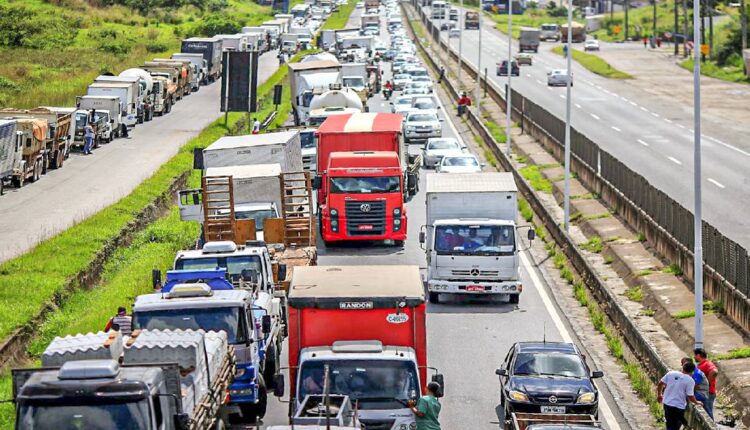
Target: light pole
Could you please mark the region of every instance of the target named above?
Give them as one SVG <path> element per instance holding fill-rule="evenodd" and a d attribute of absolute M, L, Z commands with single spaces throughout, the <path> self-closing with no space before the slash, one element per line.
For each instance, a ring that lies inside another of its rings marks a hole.
<path fill-rule="evenodd" d="M 508 6 L 507 10 L 508 14 L 508 46 L 507 75 L 506 104 L 506 154 L 510 159 L 511 153 L 511 97 L 512 89 L 511 85 L 512 67 L 512 4 L 513 0 L 508 0 Z"/>
<path fill-rule="evenodd" d="M 695 303 L 695 348 L 703 347 L 703 272 L 702 263 L 703 259 L 702 236 L 701 173 L 701 122 L 700 75 L 701 63 L 698 57 L 701 44 L 699 27 L 701 18 L 699 1 L 693 1 L 693 21 L 694 31 L 693 35 L 694 51 L 694 142 L 694 281 Z"/>
<path fill-rule="evenodd" d="M 476 95 L 475 97 L 477 114 L 478 118 L 481 118 L 481 102 L 480 104 L 481 96 L 481 87 L 480 83 L 481 73 L 481 66 L 482 44 L 482 15 L 480 11 L 479 18 L 479 23 L 478 27 L 479 31 L 478 48 L 477 72 L 476 85 L 475 89 L 476 91 Z"/>
<path fill-rule="evenodd" d="M 465 24 L 464 8 L 464 4 L 463 0 L 460 1 L 459 24 L 459 49 L 458 62 L 457 81 L 459 86 L 459 90 L 463 90 L 463 85 L 461 80 L 462 66 L 462 46 L 463 32 Z M 463 24 L 462 21 L 462 16 L 463 18 Z"/>
<path fill-rule="evenodd" d="M 572 68 L 572 1 L 568 1 L 568 13 L 567 36 L 566 44 L 567 50 L 566 58 L 567 60 L 566 98 L 566 115 L 564 153 L 564 229 L 569 233 L 570 221 L 570 151 L 571 102 Z"/>

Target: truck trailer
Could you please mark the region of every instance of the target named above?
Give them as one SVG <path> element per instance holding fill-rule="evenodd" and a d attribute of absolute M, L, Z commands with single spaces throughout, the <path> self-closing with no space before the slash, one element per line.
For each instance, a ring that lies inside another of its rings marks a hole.
<path fill-rule="evenodd" d="M 194 37 L 181 41 L 181 53 L 198 53 L 202 54 L 207 63 L 207 79 L 209 83 L 218 79 L 221 75 L 221 67 L 222 43 L 221 39 L 215 37 L 207 38 Z"/>
<path fill-rule="evenodd" d="M 14 170 L 17 164 L 21 163 L 22 151 L 22 147 L 17 134 L 17 125 L 15 120 L 6 120 L 0 119 L 0 195 L 4 194 L 5 182 L 13 180 L 14 174 Z"/>
<path fill-rule="evenodd" d="M 537 53 L 539 48 L 541 31 L 535 28 L 522 27 L 520 31 L 519 44 L 519 52 L 525 52 L 527 51 Z"/>
<path fill-rule="evenodd" d="M 198 91 L 201 85 L 206 85 L 208 72 L 207 67 L 207 61 L 204 59 L 202 54 L 196 53 L 173 53 L 170 59 L 185 60 L 190 61 L 193 67 L 194 73 L 193 80 L 191 83 L 192 87 L 192 91 Z"/>
<path fill-rule="evenodd" d="M 309 107 L 316 90 L 320 93 L 329 90 L 331 84 L 340 83 L 341 74 L 340 74 L 342 66 L 338 61 L 324 60 L 319 61 L 307 61 L 296 63 L 289 63 L 289 81 L 293 116 L 294 114 L 295 125 L 305 125 L 309 115 Z"/>
<path fill-rule="evenodd" d="M 37 108 L 24 110 L 14 109 L 4 109 L 0 110 L 0 116 L 6 117 L 11 116 L 39 119 L 47 122 L 48 132 L 48 138 L 45 142 L 44 157 L 42 169 L 42 173 L 45 174 L 49 168 L 54 169 L 63 167 L 64 160 L 68 158 L 71 147 L 71 140 L 70 135 L 72 119 L 70 108 L 38 107 Z"/>
<path fill-rule="evenodd" d="M 285 132 L 223 137 L 214 142 L 203 150 L 203 167 L 208 168 L 258 164 L 268 164 L 279 163 L 282 172 L 297 172 L 302 171 L 302 164 L 299 131 L 295 130 Z"/>

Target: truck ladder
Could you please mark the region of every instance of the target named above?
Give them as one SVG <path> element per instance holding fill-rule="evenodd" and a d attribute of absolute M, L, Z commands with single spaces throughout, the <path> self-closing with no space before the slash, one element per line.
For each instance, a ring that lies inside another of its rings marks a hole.
<path fill-rule="evenodd" d="M 283 234 L 284 245 L 288 247 L 299 247 L 314 246 L 316 239 L 315 231 L 316 227 L 313 211 L 312 189 L 311 178 L 309 172 L 290 172 L 280 174 L 281 202 L 282 206 L 281 211 L 284 225 Z"/>
<path fill-rule="evenodd" d="M 204 233 L 205 241 L 210 241 L 225 240 L 234 241 L 235 224 L 233 194 L 233 185 L 232 176 L 220 176 L 204 177 L 202 178 L 202 188 L 204 191 L 203 201 L 204 217 Z"/>

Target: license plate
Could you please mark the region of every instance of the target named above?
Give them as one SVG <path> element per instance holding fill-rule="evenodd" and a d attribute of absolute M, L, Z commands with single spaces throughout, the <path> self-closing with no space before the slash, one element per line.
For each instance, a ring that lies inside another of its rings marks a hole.
<path fill-rule="evenodd" d="M 482 286 L 478 285 L 470 285 L 466 287 L 466 291 L 483 291 L 486 289 Z"/>
<path fill-rule="evenodd" d="M 558 413 L 563 414 L 566 412 L 566 408 L 563 406 L 541 406 L 541 413 Z"/>
<path fill-rule="evenodd" d="M 359 227 L 358 225 L 358 230 L 371 230 L 373 229 L 373 225 L 360 225 Z"/>

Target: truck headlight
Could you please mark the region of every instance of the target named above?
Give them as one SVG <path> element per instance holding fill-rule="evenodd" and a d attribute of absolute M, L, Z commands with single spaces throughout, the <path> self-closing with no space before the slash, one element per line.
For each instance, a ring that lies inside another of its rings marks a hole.
<path fill-rule="evenodd" d="M 330 210 L 330 215 L 332 216 L 336 216 L 338 215 L 338 211 L 334 208 Z"/>
<path fill-rule="evenodd" d="M 395 225 L 400 225 L 401 223 L 400 219 L 395 219 L 394 222 Z"/>
<path fill-rule="evenodd" d="M 514 390 L 509 392 L 508 396 L 511 400 L 523 402 L 528 402 L 528 396 L 524 393 L 517 391 Z"/>
<path fill-rule="evenodd" d="M 409 425 L 409 429 L 412 430 L 416 430 L 417 427 L 415 422 Z"/>
<path fill-rule="evenodd" d="M 394 208 L 393 212 L 394 216 L 400 216 L 401 213 L 401 209 L 399 208 Z"/>
<path fill-rule="evenodd" d="M 589 404 L 593 403 L 596 399 L 596 395 L 592 392 L 588 392 L 580 395 L 577 400 L 576 403 L 585 404 Z"/>

